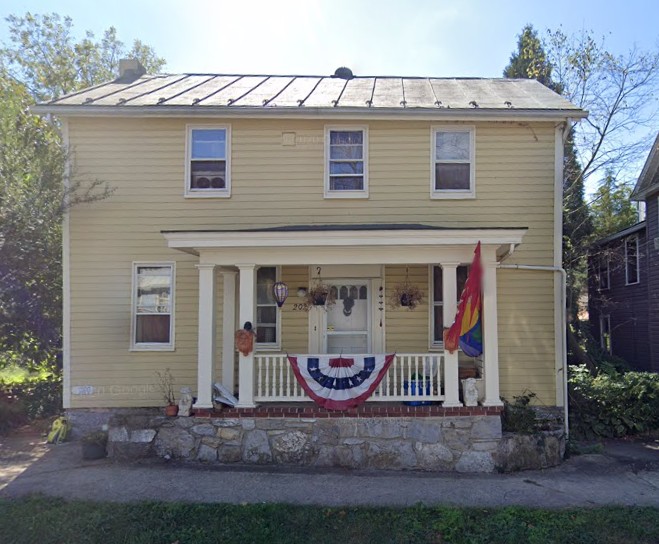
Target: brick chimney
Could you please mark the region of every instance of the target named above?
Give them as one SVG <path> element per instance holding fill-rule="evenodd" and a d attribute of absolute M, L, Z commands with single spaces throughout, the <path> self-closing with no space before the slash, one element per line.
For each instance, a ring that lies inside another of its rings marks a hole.
<path fill-rule="evenodd" d="M 126 81 L 133 81 L 146 74 L 146 70 L 142 64 L 136 59 L 121 59 L 119 62 L 119 80 Z"/>

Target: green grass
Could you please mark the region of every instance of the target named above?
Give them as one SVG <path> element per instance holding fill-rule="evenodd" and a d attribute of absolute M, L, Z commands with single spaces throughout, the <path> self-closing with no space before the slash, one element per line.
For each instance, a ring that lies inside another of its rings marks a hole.
<path fill-rule="evenodd" d="M 600 544 L 659 543 L 659 508 L 616 508 L 549 510 L 518 508 L 486 509 L 415 506 L 407 509 L 384 508 L 332 508 L 271 504 L 253 505 L 141 503 L 123 504 L 66 501 L 36 497 L 12 501 L 0 499 L 0 540 L 3 544 L 34 543 L 172 544 L 239 543 L 296 544 L 339 543 L 476 543 L 535 544 L 539 543 Z"/>

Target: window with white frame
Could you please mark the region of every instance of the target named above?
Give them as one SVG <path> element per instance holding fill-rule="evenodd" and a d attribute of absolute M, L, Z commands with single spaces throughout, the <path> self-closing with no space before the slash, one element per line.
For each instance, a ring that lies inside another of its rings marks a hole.
<path fill-rule="evenodd" d="M 636 284 L 640 282 L 639 251 L 639 243 L 638 236 L 632 236 L 625 239 L 625 263 L 626 285 Z"/>
<path fill-rule="evenodd" d="M 432 131 L 432 161 L 431 196 L 438 198 L 470 198 L 475 196 L 475 174 L 474 170 L 475 142 L 475 133 L 473 127 L 440 128 L 436 127 Z"/>
<path fill-rule="evenodd" d="M 610 257 L 607 252 L 606 254 L 600 254 L 595 261 L 596 269 L 597 286 L 600 291 L 604 290 L 608 290 L 610 287 Z"/>
<path fill-rule="evenodd" d="M 449 327 L 451 323 L 445 324 L 443 318 L 443 269 L 439 266 L 432 266 L 432 295 L 431 314 L 432 346 L 443 346 L 443 331 L 445 326 Z M 459 301 L 466 282 L 469 271 L 469 265 L 462 265 L 457 267 L 456 272 L 456 277 L 457 289 L 456 300 Z"/>
<path fill-rule="evenodd" d="M 174 343 L 174 284 L 175 268 L 173 263 L 133 263 L 133 273 L 132 348 L 149 350 L 168 349 L 173 349 Z"/>
<path fill-rule="evenodd" d="M 325 197 L 347 198 L 368 197 L 367 148 L 367 127 L 326 127 L 325 140 L 326 145 L 325 170 Z"/>
<path fill-rule="evenodd" d="M 259 267 L 256 273 L 256 339 L 257 347 L 265 349 L 271 349 L 278 346 L 279 314 L 278 308 L 274 296 L 273 287 L 278 278 L 278 271 L 277 267 Z"/>
<path fill-rule="evenodd" d="M 612 347 L 611 328 L 610 315 L 600 315 L 600 342 L 601 348 L 610 354 L 612 353 Z"/>
<path fill-rule="evenodd" d="M 230 196 L 230 130 L 228 126 L 201 127 L 189 126 L 187 133 L 186 182 L 186 196 L 226 197 Z"/>

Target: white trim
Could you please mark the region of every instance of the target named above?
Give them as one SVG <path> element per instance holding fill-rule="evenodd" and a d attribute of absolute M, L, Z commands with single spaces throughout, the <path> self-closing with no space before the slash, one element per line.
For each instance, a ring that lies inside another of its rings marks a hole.
<path fill-rule="evenodd" d="M 440 342 L 436 342 L 434 338 L 434 310 L 435 306 L 434 293 L 434 267 L 439 266 L 442 270 L 442 282 L 443 280 L 444 272 L 443 265 L 435 264 L 428 264 L 428 305 L 429 309 L 428 326 L 428 347 L 430 351 L 434 351 L 443 350 L 443 340 Z M 442 309 L 444 304 L 442 294 L 442 301 L 441 305 Z M 452 265 L 455 263 L 443 263 Z M 447 326 L 445 322 L 444 326 Z"/>
<path fill-rule="evenodd" d="M 231 125 L 227 124 L 186 124 L 185 155 L 185 167 L 184 194 L 185 198 L 230 198 L 231 194 Z M 190 188 L 190 180 L 191 146 L 192 130 L 226 130 L 225 166 L 225 189 L 194 190 Z"/>
<path fill-rule="evenodd" d="M 68 196 L 64 203 L 65 209 L 63 217 L 62 234 L 62 286 L 63 290 L 62 313 L 62 355 L 63 387 L 63 409 L 71 408 L 71 296 L 70 273 L 71 266 L 70 261 L 70 211 L 66 208 L 68 204 Z M 62 123 L 62 133 L 63 145 L 66 155 L 63 184 L 66 193 L 70 189 L 71 156 L 68 120 L 64 119 Z"/>
<path fill-rule="evenodd" d="M 323 231 L 167 231 L 162 234 L 168 242 L 168 247 L 176 249 L 245 248 L 303 247 L 346 247 L 365 246 L 375 247 L 408 246 L 431 246 L 476 245 L 479 240 L 483 245 L 494 244 L 501 245 L 520 244 L 528 229 L 511 228 L 509 229 L 458 229 L 392 230 L 385 229 L 369 231 L 355 230 Z"/>
<path fill-rule="evenodd" d="M 321 341 L 323 349 L 326 356 L 328 353 L 328 336 L 363 336 L 366 332 L 367 346 L 366 354 L 373 351 L 373 318 L 372 314 L 373 308 L 373 299 L 374 293 L 372 280 L 378 278 L 359 278 L 343 277 L 337 278 L 323 277 L 322 281 L 328 285 L 340 283 L 352 283 L 356 286 L 367 286 L 367 327 L 366 331 L 329 331 L 327 327 L 327 312 L 323 312 L 325 316 L 323 323 L 324 324 Z M 339 298 L 335 304 L 339 304 Z"/>
<path fill-rule="evenodd" d="M 259 343 L 255 341 L 254 346 L 254 352 L 260 352 L 279 351 L 281 348 L 281 310 L 275 302 L 276 316 L 276 341 L 273 343 Z M 255 303 L 254 314 L 255 318 L 254 325 L 255 329 L 258 329 L 258 271 L 262 268 L 275 268 L 275 282 L 281 281 L 281 266 L 265 265 L 257 265 L 255 272 L 255 288 L 254 305 Z M 291 294 L 289 291 L 289 297 Z"/>
<path fill-rule="evenodd" d="M 412 119 L 439 122 L 447 119 L 453 121 L 515 121 L 522 119 L 529 121 L 550 121 L 563 122 L 569 119 L 581 119 L 588 116 L 588 112 L 577 108 L 567 109 L 523 109 L 503 108 L 499 110 L 482 108 L 439 108 L 431 110 L 427 108 L 388 108 L 350 107 L 350 112 L 342 108 L 304 107 L 268 108 L 243 106 L 237 107 L 215 106 L 106 106 L 60 105 L 44 104 L 31 107 L 30 111 L 36 114 L 51 114 L 61 116 L 102 117 L 106 116 L 119 117 L 156 117 L 161 118 L 182 117 L 221 118 L 236 117 L 250 119 L 275 118 L 316 119 L 324 117 L 339 120 L 352 120 L 363 121 L 366 116 L 371 120 L 389 120 Z"/>
<path fill-rule="evenodd" d="M 610 290 L 610 257 L 608 253 L 604 256 L 600 254 L 597 259 L 598 269 L 597 268 L 598 288 L 599 291 L 606 291 Z M 602 268 L 603 270 L 602 261 L 605 257 L 606 261 L 605 260 L 606 268 L 605 266 L 606 273 L 606 287 L 602 287 L 601 276 L 602 278 Z"/>
<path fill-rule="evenodd" d="M 555 127 L 554 142 L 554 187 L 553 218 L 554 224 L 553 239 L 553 266 L 557 268 L 562 267 L 563 255 L 563 200 L 564 168 L 564 139 L 565 133 L 570 127 L 569 123 L 561 123 Z M 565 372 L 563 354 L 563 341 L 566 337 L 567 332 L 563 324 L 563 310 L 567 301 L 562 300 L 562 279 L 557 274 L 553 274 L 554 304 L 554 332 L 555 368 L 555 401 L 557 406 L 565 406 L 566 402 L 564 398 L 564 377 L 561 373 Z"/>
<path fill-rule="evenodd" d="M 324 198 L 329 199 L 336 199 L 369 198 L 368 162 L 368 137 L 369 139 L 368 125 L 325 125 L 324 130 Z M 330 158 L 330 131 L 361 131 L 363 135 L 363 142 L 362 146 L 363 154 L 362 158 L 363 164 L 363 182 L 364 186 L 363 190 L 330 190 L 329 180 L 330 180 L 329 168 Z"/>
<path fill-rule="evenodd" d="M 175 351 L 175 295 L 176 273 L 176 262 L 172 261 L 132 261 L 132 268 L 131 310 L 130 351 Z M 167 343 L 135 343 L 136 329 L 136 314 L 137 274 L 138 267 L 171 267 L 170 304 L 170 341 Z"/>
<path fill-rule="evenodd" d="M 637 234 L 625 238 L 624 248 L 625 254 L 625 286 L 640 284 L 640 262 L 639 239 Z M 629 272 L 628 249 L 628 242 L 633 239 L 635 241 L 636 249 L 636 280 L 629 282 Z"/>
<path fill-rule="evenodd" d="M 475 133 L 476 129 L 474 125 L 431 125 L 431 147 L 430 162 L 431 166 L 430 177 L 430 199 L 472 199 L 476 198 L 476 179 L 475 172 L 476 168 L 475 157 Z M 437 162 L 450 163 L 465 164 L 465 161 L 455 161 L 449 160 L 437 161 L 436 156 L 436 137 L 438 132 L 465 132 L 469 133 L 470 151 L 469 163 L 470 167 L 470 190 L 461 190 L 449 189 L 439 190 L 435 188 L 435 166 Z"/>

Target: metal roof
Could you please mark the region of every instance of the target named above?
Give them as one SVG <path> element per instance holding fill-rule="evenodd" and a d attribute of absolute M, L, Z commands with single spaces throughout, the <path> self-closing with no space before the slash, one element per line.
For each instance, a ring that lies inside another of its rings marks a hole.
<path fill-rule="evenodd" d="M 653 192 L 659 189 L 659 133 L 658 133 L 633 191 L 630 198 L 637 201 L 644 200 Z"/>
<path fill-rule="evenodd" d="M 205 74 L 144 75 L 135 79 L 119 79 L 66 95 L 35 107 L 35 111 L 68 114 L 108 114 L 122 112 L 169 114 L 176 112 L 253 112 L 288 112 L 315 109 L 326 111 L 354 112 L 364 110 L 394 113 L 407 111 L 455 113 L 460 112 L 494 113 L 514 115 L 520 112 L 553 113 L 568 117 L 584 117 L 585 112 L 535 80 L 523 79 L 451 78 L 373 76 L 344 78 L 332 76 Z"/>

